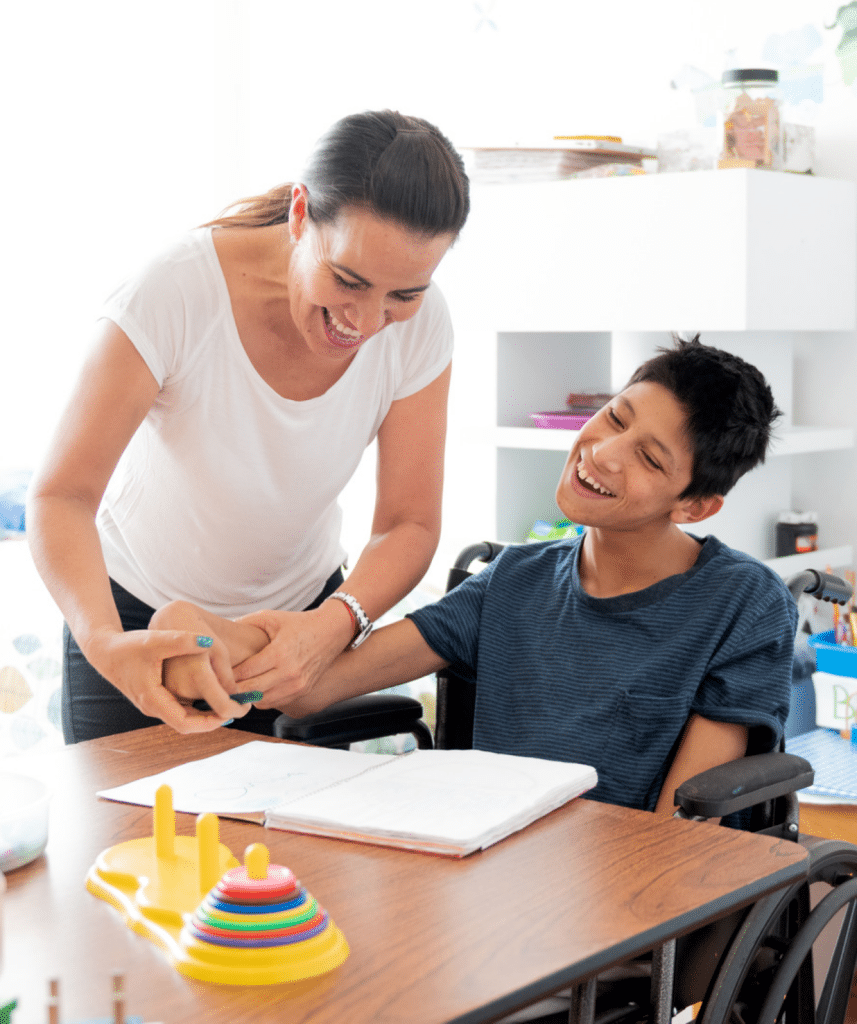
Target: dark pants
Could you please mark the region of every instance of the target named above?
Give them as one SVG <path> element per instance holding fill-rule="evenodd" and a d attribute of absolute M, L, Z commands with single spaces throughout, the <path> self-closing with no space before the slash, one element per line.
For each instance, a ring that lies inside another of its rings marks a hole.
<path fill-rule="evenodd" d="M 64 738 L 67 744 L 161 724 L 161 720 L 145 716 L 128 699 L 89 664 L 66 625 L 64 625 L 62 703 L 62 723 Z M 124 631 L 147 629 L 154 611 L 111 579 L 111 586 Z M 273 734 L 273 723 L 280 713 L 277 709 L 260 709 L 253 707 L 247 715 L 236 720 L 230 727 L 244 731 L 269 736 Z M 326 582 L 322 591 L 306 610 L 315 608 L 341 585 L 344 578 L 340 568 Z"/>

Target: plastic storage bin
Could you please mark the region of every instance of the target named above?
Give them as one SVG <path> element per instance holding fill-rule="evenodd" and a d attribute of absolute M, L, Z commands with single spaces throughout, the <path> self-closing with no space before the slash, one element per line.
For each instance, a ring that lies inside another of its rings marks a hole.
<path fill-rule="evenodd" d="M 834 631 L 830 630 L 809 636 L 807 643 L 816 651 L 816 667 L 818 671 L 842 676 L 857 677 L 857 647 L 839 645 L 834 642 Z"/>
<path fill-rule="evenodd" d="M 8 872 L 29 863 L 44 852 L 48 837 L 48 816 L 50 793 L 47 787 L 37 779 L 0 771 L 0 871 Z"/>

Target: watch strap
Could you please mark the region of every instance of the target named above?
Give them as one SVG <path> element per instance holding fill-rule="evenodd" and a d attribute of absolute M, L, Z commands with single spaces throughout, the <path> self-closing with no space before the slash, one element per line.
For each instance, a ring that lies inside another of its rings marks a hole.
<path fill-rule="evenodd" d="M 328 599 L 335 599 L 344 603 L 351 614 L 355 624 L 355 631 L 351 641 L 346 649 L 353 649 L 359 646 L 366 638 L 372 630 L 372 623 L 357 599 L 344 591 L 337 591 L 330 595 Z"/>

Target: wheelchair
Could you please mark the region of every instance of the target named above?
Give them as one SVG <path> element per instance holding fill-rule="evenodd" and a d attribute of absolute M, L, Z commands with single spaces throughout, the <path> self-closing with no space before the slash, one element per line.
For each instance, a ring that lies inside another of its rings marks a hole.
<path fill-rule="evenodd" d="M 837 840 L 825 840 L 799 834 L 797 791 L 813 783 L 813 769 L 805 759 L 781 751 L 752 755 L 714 768 L 685 782 L 675 793 L 676 816 L 700 821 L 750 810 L 748 830 L 801 843 L 809 853 L 807 877 L 745 909 L 670 943 L 649 957 L 575 987 L 561 1011 L 526 1018 L 534 1024 L 668 1024 L 679 1010 L 695 1006 L 697 1024 L 844 1024 L 857 958 L 857 846 Z M 396 695 L 374 694 L 342 702 L 299 721 L 283 714 L 275 724 L 275 734 L 284 738 L 330 746 L 399 733 L 412 733 L 419 747 L 431 747 L 431 733 L 421 720 L 420 702 Z M 438 673 L 435 745 L 443 749 L 471 747 L 476 686 L 447 668 Z M 851 596 L 851 587 L 836 577 L 809 569 L 785 581 L 796 602 L 802 593 L 844 605 Z M 501 552 L 503 544 L 485 542 L 464 548 L 449 573 L 447 591 L 467 579 L 475 562 L 489 563 Z M 838 929 L 835 946 L 818 993 L 812 951 L 820 935 L 833 922 Z"/>

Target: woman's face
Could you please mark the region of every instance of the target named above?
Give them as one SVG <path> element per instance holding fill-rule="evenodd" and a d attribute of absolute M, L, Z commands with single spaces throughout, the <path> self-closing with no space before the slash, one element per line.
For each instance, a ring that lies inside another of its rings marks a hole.
<path fill-rule="evenodd" d="M 434 271 L 454 239 L 451 233 L 433 237 L 417 235 L 399 223 L 356 208 L 344 208 L 333 223 L 315 225 L 306 215 L 306 193 L 297 186 L 293 196 L 289 225 L 292 244 L 288 274 L 290 312 L 310 351 L 333 359 L 351 357 L 360 346 L 390 323 L 407 320 L 417 313 Z"/>

